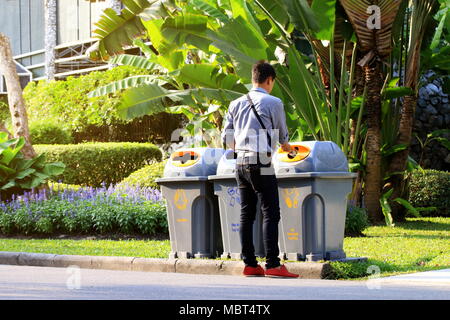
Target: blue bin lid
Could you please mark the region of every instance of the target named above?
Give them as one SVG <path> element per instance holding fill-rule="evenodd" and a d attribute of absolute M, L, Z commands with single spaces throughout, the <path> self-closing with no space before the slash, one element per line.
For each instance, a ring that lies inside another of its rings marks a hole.
<path fill-rule="evenodd" d="M 345 155 L 338 145 L 330 141 L 306 141 L 302 142 L 290 142 L 291 146 L 297 150 L 297 155 L 292 158 L 288 156 L 288 153 L 282 151 L 281 148 L 276 151 L 273 158 L 273 162 L 276 174 L 315 172 L 348 172 L 348 162 Z"/>
<path fill-rule="evenodd" d="M 207 176 L 216 174 L 217 166 L 225 150 L 218 148 L 182 148 L 172 153 L 166 164 L 163 177 L 165 178 L 188 177 Z"/>

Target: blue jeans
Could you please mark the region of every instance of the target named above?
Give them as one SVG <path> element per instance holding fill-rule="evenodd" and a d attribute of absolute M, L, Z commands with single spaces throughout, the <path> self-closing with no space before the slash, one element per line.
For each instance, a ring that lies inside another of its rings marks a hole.
<path fill-rule="evenodd" d="M 260 164 L 236 164 L 236 178 L 240 194 L 241 204 L 240 229 L 240 237 L 242 248 L 242 254 L 245 265 L 249 266 L 256 267 L 257 263 L 253 241 L 253 225 L 255 220 L 257 209 L 257 203 L 259 198 L 261 205 L 261 212 L 263 216 L 263 241 L 265 249 L 266 261 L 266 269 L 277 267 L 280 265 L 278 241 L 278 226 L 280 218 L 279 198 L 278 191 L 277 180 L 270 164 L 266 165 Z"/>

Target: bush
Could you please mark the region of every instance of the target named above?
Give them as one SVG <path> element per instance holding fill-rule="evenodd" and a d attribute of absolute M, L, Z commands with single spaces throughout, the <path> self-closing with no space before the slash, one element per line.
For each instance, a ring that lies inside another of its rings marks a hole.
<path fill-rule="evenodd" d="M 365 209 L 349 205 L 347 209 L 345 227 L 345 236 L 358 236 L 362 235 L 362 231 L 369 226 L 368 220 L 368 216 Z"/>
<path fill-rule="evenodd" d="M 36 121 L 30 124 L 30 134 L 31 140 L 33 144 L 69 144 L 73 142 L 73 138 L 68 130 L 63 128 L 55 122 L 43 121 Z"/>
<path fill-rule="evenodd" d="M 57 234 L 100 234 L 115 233 L 153 235 L 159 233 L 167 233 L 168 229 L 165 206 L 162 201 L 160 192 L 149 188 L 144 189 L 136 188 L 128 190 L 130 194 L 124 194 L 118 189 L 113 187 L 105 188 L 90 188 L 85 187 L 78 190 L 67 189 L 63 191 L 52 189 L 47 193 L 42 190 L 37 193 L 28 193 L 7 203 L 0 203 L 0 234 L 38 234 L 42 235 Z"/>
<path fill-rule="evenodd" d="M 413 171 L 409 180 L 409 196 L 408 201 L 415 207 L 436 207 L 437 211 L 421 211 L 421 215 L 426 216 L 443 216 L 450 217 L 450 173 L 448 172 L 433 170 L 424 170 L 424 173 L 420 170 Z"/>
<path fill-rule="evenodd" d="M 158 178 L 161 178 L 163 175 L 165 164 L 167 163 L 167 159 L 165 161 L 154 163 L 144 167 L 132 173 L 119 184 L 121 185 L 138 186 L 155 188 L 159 189 L 158 184 L 154 181 Z"/>
<path fill-rule="evenodd" d="M 44 153 L 48 161 L 62 161 L 66 166 L 66 171 L 57 179 L 66 184 L 85 185 L 94 187 L 98 187 L 104 184 L 115 184 L 121 181 L 133 172 L 155 161 L 161 161 L 162 154 L 158 147 L 149 143 L 84 143 L 86 144 L 68 145 L 34 145 L 36 152 L 40 154 Z"/>
<path fill-rule="evenodd" d="M 69 76 L 66 80 L 30 82 L 23 91 L 30 123 L 43 120 L 64 124 L 64 129 L 70 131 L 76 143 L 88 141 L 126 141 L 145 142 L 159 140 L 170 140 L 171 132 L 181 126 L 182 116 L 163 113 L 152 116 L 146 116 L 130 120 L 125 120 L 120 117 L 117 111 L 123 95 L 123 91 L 89 99 L 88 94 L 97 88 L 131 76 L 148 74 L 149 70 L 128 66 L 119 66 L 106 71 L 98 71 L 77 77 Z"/>

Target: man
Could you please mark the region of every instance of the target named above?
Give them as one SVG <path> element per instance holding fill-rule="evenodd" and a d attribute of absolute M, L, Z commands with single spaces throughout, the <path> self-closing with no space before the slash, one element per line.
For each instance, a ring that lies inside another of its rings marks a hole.
<path fill-rule="evenodd" d="M 226 118 L 225 127 L 222 136 L 224 143 L 236 151 L 236 177 L 241 199 L 240 236 L 242 247 L 242 254 L 245 267 L 242 273 L 247 276 L 298 277 L 298 275 L 288 272 L 284 265 L 280 265 L 278 241 L 278 225 L 280 218 L 279 198 L 277 182 L 271 162 L 271 156 L 276 146 L 276 137 L 283 151 L 290 152 L 292 148 L 288 142 L 289 137 L 287 129 L 284 108 L 281 100 L 270 95 L 273 88 L 276 76 L 274 68 L 268 63 L 261 60 L 252 67 L 252 79 L 253 87 L 249 94 L 231 102 Z M 256 215 L 258 199 L 260 201 L 263 218 L 263 240 L 265 249 L 266 261 L 265 270 L 257 263 L 253 241 L 253 225 Z"/>

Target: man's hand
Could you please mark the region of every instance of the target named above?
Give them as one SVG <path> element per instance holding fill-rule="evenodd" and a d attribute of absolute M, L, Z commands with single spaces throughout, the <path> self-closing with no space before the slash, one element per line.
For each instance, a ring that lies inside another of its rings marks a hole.
<path fill-rule="evenodd" d="M 291 152 L 293 149 L 291 145 L 287 142 L 281 145 L 281 149 L 285 152 Z"/>

